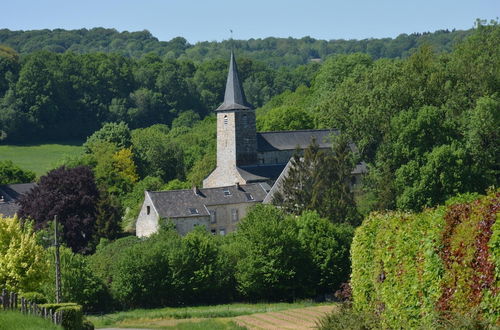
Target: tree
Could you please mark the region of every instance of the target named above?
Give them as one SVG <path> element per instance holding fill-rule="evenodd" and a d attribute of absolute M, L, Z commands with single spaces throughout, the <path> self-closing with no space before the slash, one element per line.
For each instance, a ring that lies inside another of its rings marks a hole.
<path fill-rule="evenodd" d="M 131 145 L 131 135 L 130 130 L 125 122 L 121 122 L 117 123 L 105 123 L 102 128 L 92 134 L 87 140 L 84 145 L 85 150 L 87 153 L 91 152 L 93 145 L 103 142 L 113 143 L 118 149 L 129 148 Z"/>
<path fill-rule="evenodd" d="M 0 286 L 8 290 L 26 292 L 36 291 L 45 278 L 48 270 L 48 266 L 44 257 L 44 251 L 43 247 L 37 244 L 35 235 L 30 223 L 26 222 L 22 224 L 17 217 L 5 218 L 0 216 Z"/>
<path fill-rule="evenodd" d="M 56 215 L 63 228 L 63 241 L 75 252 L 87 252 L 89 243 L 94 235 L 97 212 L 97 204 L 99 200 L 99 193 L 94 180 L 94 176 L 90 168 L 83 166 L 68 168 L 62 166 L 41 177 L 39 184 L 19 200 L 20 208 L 18 213 L 21 218 L 35 220 L 35 229 L 43 229 Z"/>
<path fill-rule="evenodd" d="M 82 305 L 85 311 L 101 311 L 106 307 L 105 304 L 110 302 L 107 296 L 106 289 L 101 280 L 94 274 L 89 265 L 88 258 L 79 254 L 74 254 L 69 248 L 61 247 L 60 253 L 62 301 L 67 302 L 73 302 Z M 55 292 L 55 272 L 51 271 L 41 286 L 42 292 L 49 301 L 54 302 Z M 50 269 L 54 269 L 54 248 L 50 248 L 45 251 L 46 258 L 46 262 L 50 265 Z"/>
<path fill-rule="evenodd" d="M 339 288 L 341 284 L 349 280 L 350 268 L 350 247 L 354 231 L 353 227 L 347 224 L 334 224 L 326 218 L 321 218 L 316 211 L 307 211 L 296 218 L 298 229 L 298 237 L 312 264 L 308 272 L 315 295 L 328 293 L 332 293 Z"/>
<path fill-rule="evenodd" d="M 24 170 L 22 169 L 11 161 L 7 160 L 3 161 L 0 160 L 0 185 L 7 184 L 22 183 L 26 183 L 33 182 L 35 178 L 35 173 L 29 170 Z"/>
<path fill-rule="evenodd" d="M 330 219 L 332 222 L 357 224 L 360 219 L 357 210 L 351 183 L 352 174 L 351 173 L 355 165 L 349 141 L 345 135 L 332 136 L 332 149 L 331 153 L 320 154 L 320 158 L 318 162 L 313 165 L 314 184 L 311 197 L 310 208 L 317 211 L 320 216 Z"/>
<path fill-rule="evenodd" d="M 282 211 L 271 205 L 256 205 L 240 223 L 235 238 L 235 249 L 240 253 L 236 266 L 236 277 L 238 291 L 247 298 L 253 300 L 280 300 L 285 299 L 290 301 L 296 298 L 306 296 L 309 285 L 307 281 L 307 273 L 310 268 L 310 264 L 298 238 L 298 229 L 295 222 L 291 217 L 287 217 Z"/>
<path fill-rule="evenodd" d="M 332 137 L 332 151 L 321 150 L 315 139 L 306 150 L 302 158 L 297 151 L 293 156 L 286 174 L 278 190 L 273 197 L 273 203 L 289 213 L 298 215 L 307 210 L 315 210 L 323 217 L 327 218 L 334 222 L 357 223 L 359 217 L 357 213 L 351 185 L 351 172 L 354 167 L 354 163 L 347 138 L 343 136 Z"/>

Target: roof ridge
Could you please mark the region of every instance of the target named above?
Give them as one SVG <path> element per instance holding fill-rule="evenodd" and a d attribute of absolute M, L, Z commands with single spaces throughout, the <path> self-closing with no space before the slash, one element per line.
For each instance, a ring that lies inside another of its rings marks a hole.
<path fill-rule="evenodd" d="M 303 129 L 301 130 L 296 130 L 278 131 L 269 131 L 257 132 L 257 134 L 268 133 L 283 133 L 302 132 L 307 132 L 332 131 L 339 131 L 339 129 Z"/>

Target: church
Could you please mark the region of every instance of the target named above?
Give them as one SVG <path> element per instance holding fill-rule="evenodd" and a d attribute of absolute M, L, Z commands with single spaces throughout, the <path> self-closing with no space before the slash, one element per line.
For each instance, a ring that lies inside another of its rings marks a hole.
<path fill-rule="evenodd" d="M 212 233 L 223 235 L 236 230 L 238 221 L 245 216 L 249 207 L 257 203 L 268 203 L 272 201 L 272 195 L 279 187 L 280 182 L 286 174 L 293 154 L 297 149 L 306 149 L 314 138 L 322 150 L 331 148 L 329 137 L 340 132 L 333 130 L 312 130 L 256 132 L 256 118 L 255 109 L 247 102 L 239 77 L 235 57 L 231 54 L 223 104 L 216 109 L 217 141 L 216 169 L 203 181 L 203 188 L 194 187 L 190 189 L 152 192 L 154 191 L 145 191 L 145 199 L 136 222 L 136 235 L 140 237 L 148 236 L 159 230 L 161 220 L 171 220 L 179 234 L 184 235 L 197 226 L 203 226 Z M 362 162 L 352 171 L 353 183 L 359 182 L 361 175 L 366 172 L 366 165 Z M 351 149 L 356 147 L 351 143 Z"/>

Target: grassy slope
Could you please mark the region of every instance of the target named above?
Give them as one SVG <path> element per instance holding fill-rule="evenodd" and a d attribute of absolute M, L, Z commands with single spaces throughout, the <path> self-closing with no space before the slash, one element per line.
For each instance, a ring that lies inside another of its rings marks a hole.
<path fill-rule="evenodd" d="M 78 155 L 83 149 L 80 142 L 69 142 L 61 144 L 49 144 L 27 145 L 0 145 L 0 160 L 10 160 L 22 168 L 32 170 L 39 176 L 56 167 L 66 157 Z"/>
<path fill-rule="evenodd" d="M 36 316 L 24 315 L 20 313 L 11 311 L 0 311 L 0 330 L 62 330 L 62 328 L 53 324 L 52 322 L 48 321 Z"/>
<path fill-rule="evenodd" d="M 257 304 L 245 304 L 241 303 L 210 306 L 183 307 L 175 308 L 145 309 L 138 309 L 99 316 L 87 317 L 96 327 L 125 326 L 130 326 L 148 323 L 148 321 L 163 319 L 218 318 L 227 318 L 236 316 L 278 311 L 289 309 L 319 305 L 318 303 L 306 302 L 287 303 Z"/>

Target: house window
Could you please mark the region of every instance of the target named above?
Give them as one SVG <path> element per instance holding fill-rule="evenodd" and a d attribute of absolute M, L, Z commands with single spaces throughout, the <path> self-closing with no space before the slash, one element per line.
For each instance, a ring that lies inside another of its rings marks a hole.
<path fill-rule="evenodd" d="M 254 198 L 251 193 L 245 193 L 245 194 L 247 198 L 247 200 L 254 200 Z"/>
<path fill-rule="evenodd" d="M 223 236 L 225 235 L 225 228 L 220 228 L 219 230 L 219 234 Z"/>
<path fill-rule="evenodd" d="M 232 222 L 237 222 L 239 220 L 238 213 L 238 209 L 231 209 L 231 216 Z"/>
<path fill-rule="evenodd" d="M 217 222 L 216 216 L 216 212 L 217 211 L 213 210 L 208 211 L 210 212 L 210 222 L 213 224 Z"/>
<path fill-rule="evenodd" d="M 189 210 L 190 214 L 195 215 L 195 214 L 199 214 L 198 210 L 195 208 L 189 208 Z"/>
<path fill-rule="evenodd" d="M 216 235 L 216 229 L 211 229 L 211 233 L 212 235 Z"/>
<path fill-rule="evenodd" d="M 227 125 L 228 123 L 228 116 L 226 115 L 224 115 L 224 124 Z"/>
<path fill-rule="evenodd" d="M 248 128 L 249 123 L 248 122 L 248 117 L 245 113 L 243 116 L 243 124 L 244 128 Z"/>
<path fill-rule="evenodd" d="M 231 194 L 230 190 L 228 189 L 230 188 L 224 188 L 223 190 L 224 196 L 230 196 Z"/>
<path fill-rule="evenodd" d="M 147 210 L 145 211 L 147 211 L 147 215 L 151 214 L 150 213 L 150 206 L 147 206 Z"/>

